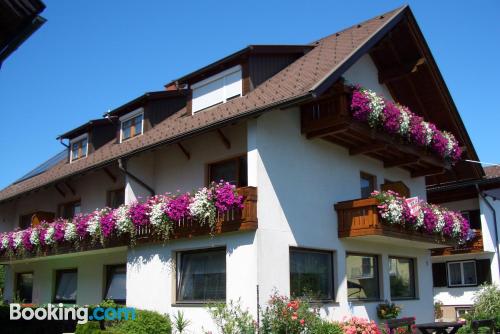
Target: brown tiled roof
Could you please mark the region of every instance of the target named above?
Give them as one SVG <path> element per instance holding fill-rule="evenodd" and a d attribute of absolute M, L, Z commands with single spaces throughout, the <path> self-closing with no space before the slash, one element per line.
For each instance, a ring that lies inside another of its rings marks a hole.
<path fill-rule="evenodd" d="M 486 178 L 500 178 L 500 166 L 490 166 L 488 167 L 484 167 L 485 175 L 486 173 Z"/>
<path fill-rule="evenodd" d="M 371 46 L 389 29 L 396 24 L 408 8 L 404 6 L 316 41 L 312 50 L 244 96 L 184 118 L 185 110 L 181 110 L 142 135 L 126 142 L 117 144 L 113 141 L 106 144 L 84 159 L 70 163 L 61 163 L 41 174 L 21 182 L 9 186 L 0 192 L 0 202 L 58 181 L 64 178 L 106 165 L 116 160 L 159 145 L 169 143 L 216 126 L 221 126 L 237 119 L 294 102 L 314 95 L 340 76 L 354 61 L 361 56 L 364 48 Z"/>

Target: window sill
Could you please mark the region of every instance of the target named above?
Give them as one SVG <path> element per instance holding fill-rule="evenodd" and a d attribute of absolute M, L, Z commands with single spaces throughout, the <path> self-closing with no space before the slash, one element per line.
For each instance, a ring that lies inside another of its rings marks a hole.
<path fill-rule="evenodd" d="M 213 300 L 215 301 L 199 302 L 179 302 L 173 303 L 172 302 L 171 307 L 206 307 L 212 304 L 219 303 L 224 303 L 225 305 L 226 301 L 224 300 L 219 300 L 217 301 Z"/>
<path fill-rule="evenodd" d="M 138 135 L 135 135 L 135 136 L 125 139 L 121 139 L 120 143 L 119 141 L 120 144 L 123 143 L 127 142 L 134 139 L 142 136 L 144 134 L 142 133 Z"/>
<path fill-rule="evenodd" d="M 360 299 L 356 299 L 352 300 L 352 299 L 347 301 L 350 303 L 357 304 L 376 303 L 380 303 L 384 302 L 383 300 L 379 299 Z"/>
<path fill-rule="evenodd" d="M 417 301 L 421 299 L 417 297 L 404 297 L 402 298 L 391 298 L 391 301 L 410 301 L 414 300 Z"/>
<path fill-rule="evenodd" d="M 325 306 L 329 305 L 334 306 L 338 306 L 340 305 L 339 302 L 338 302 L 334 300 L 312 300 L 308 302 L 310 303 L 309 304 L 313 306 Z"/>

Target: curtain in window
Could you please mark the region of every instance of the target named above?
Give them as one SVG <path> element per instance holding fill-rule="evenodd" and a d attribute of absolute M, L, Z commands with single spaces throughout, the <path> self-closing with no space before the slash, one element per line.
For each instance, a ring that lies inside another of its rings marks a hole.
<path fill-rule="evenodd" d="M 290 260 L 290 273 L 291 291 L 292 297 L 299 297 L 306 296 L 310 298 L 318 300 L 323 299 L 332 299 L 332 264 L 331 253 L 325 253 L 310 251 L 292 250 Z"/>
<path fill-rule="evenodd" d="M 413 259 L 403 258 L 389 258 L 390 270 L 390 289 L 392 298 L 411 298 L 415 297 L 415 287 Z"/>
<path fill-rule="evenodd" d="M 213 251 L 202 253 L 189 253 L 181 254 L 181 262 L 180 283 L 178 297 L 179 301 L 194 301 L 217 300 L 224 300 L 226 292 L 226 273 L 225 250 Z"/>
<path fill-rule="evenodd" d="M 107 285 L 107 289 L 105 299 L 111 299 L 117 301 L 126 301 L 126 266 L 114 266 L 108 269 Z"/>
<path fill-rule="evenodd" d="M 449 271 L 450 286 L 451 285 L 460 285 L 462 284 L 461 273 L 461 264 L 459 263 L 450 263 L 448 267 Z"/>
<path fill-rule="evenodd" d="M 63 272 L 59 274 L 58 283 L 56 287 L 56 292 L 55 299 L 58 301 L 76 301 L 77 293 L 77 272 Z"/>

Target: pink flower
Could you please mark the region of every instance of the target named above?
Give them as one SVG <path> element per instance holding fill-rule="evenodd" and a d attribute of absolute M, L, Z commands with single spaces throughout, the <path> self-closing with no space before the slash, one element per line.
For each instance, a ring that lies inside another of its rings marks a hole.
<path fill-rule="evenodd" d="M 180 220 L 189 216 L 189 206 L 191 202 L 190 196 L 186 193 L 178 196 L 172 199 L 167 203 L 165 212 L 170 219 L 174 221 Z"/>

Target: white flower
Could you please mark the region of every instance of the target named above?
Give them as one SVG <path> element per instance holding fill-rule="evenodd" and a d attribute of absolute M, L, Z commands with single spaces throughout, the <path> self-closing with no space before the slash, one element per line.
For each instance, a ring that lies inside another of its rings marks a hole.
<path fill-rule="evenodd" d="M 443 229 L 445 225 L 444 216 L 438 207 L 433 207 L 432 210 L 437 219 L 436 224 L 434 228 L 434 232 L 440 233 Z"/>
<path fill-rule="evenodd" d="M 189 206 L 190 214 L 198 219 L 199 219 L 202 224 L 208 220 L 211 225 L 215 218 L 216 213 L 216 209 L 214 204 L 210 199 L 210 194 L 208 188 L 204 187 L 195 194 L 193 202 Z"/>
<path fill-rule="evenodd" d="M 425 133 L 425 145 L 427 146 L 431 144 L 434 134 L 434 132 L 430 127 L 428 122 L 422 121 L 422 125 L 424 129 Z"/>
<path fill-rule="evenodd" d="M 451 133 L 444 131 L 442 133 L 447 142 L 445 154 L 446 158 L 447 157 L 451 156 L 455 148 L 455 144 L 456 140 L 454 136 Z"/>
<path fill-rule="evenodd" d="M 55 230 L 53 226 L 50 226 L 47 230 L 44 239 L 46 245 L 51 245 L 55 243 L 54 236 Z"/>
<path fill-rule="evenodd" d="M 420 209 L 419 208 L 418 214 L 416 218 L 416 222 L 415 224 L 416 228 L 419 228 L 423 226 L 424 224 L 424 211 Z"/>
<path fill-rule="evenodd" d="M 64 238 L 67 241 L 72 241 L 76 239 L 77 237 L 76 225 L 72 222 L 69 222 L 65 225 Z"/>
<path fill-rule="evenodd" d="M 0 249 L 2 249 L 3 250 L 8 248 L 8 235 L 5 233 L 3 233 L 0 242 Z"/>
<path fill-rule="evenodd" d="M 368 115 L 368 122 L 371 127 L 375 127 L 379 125 L 381 121 L 381 116 L 385 107 L 384 99 L 375 92 L 371 90 L 367 89 L 363 91 L 370 101 L 369 106 L 371 111 Z"/>
<path fill-rule="evenodd" d="M 87 227 L 87 232 L 91 235 L 89 236 L 95 237 L 99 233 L 100 225 L 100 221 L 99 223 L 100 217 L 99 212 L 95 211 L 90 219 L 89 219 Z"/>
<path fill-rule="evenodd" d="M 152 225 L 156 227 L 160 226 L 164 222 L 165 218 L 164 207 L 164 203 L 162 202 L 152 204 L 149 214 L 151 226 Z"/>
<path fill-rule="evenodd" d="M 381 214 L 382 218 L 387 222 L 391 224 L 399 224 L 403 221 L 402 216 L 403 208 L 402 203 L 396 199 L 392 199 L 386 203 L 386 209 Z"/>
<path fill-rule="evenodd" d="M 30 243 L 35 246 L 38 246 L 40 242 L 39 238 L 39 234 L 38 229 L 34 228 L 36 229 L 32 229 L 30 237 Z"/>
<path fill-rule="evenodd" d="M 124 205 L 122 205 L 115 211 L 116 225 L 116 230 L 118 235 L 120 235 L 128 232 L 132 230 L 133 224 L 128 214 L 128 206 Z"/>
<path fill-rule="evenodd" d="M 400 134 L 405 137 L 409 135 L 410 124 L 411 120 L 411 115 L 409 111 L 406 107 L 403 107 L 398 105 L 398 107 L 400 111 L 401 118 L 401 122 L 399 130 L 399 134 Z"/>
<path fill-rule="evenodd" d="M 23 231 L 19 231 L 14 233 L 14 247 L 15 249 L 19 249 L 22 245 L 22 239 Z"/>

